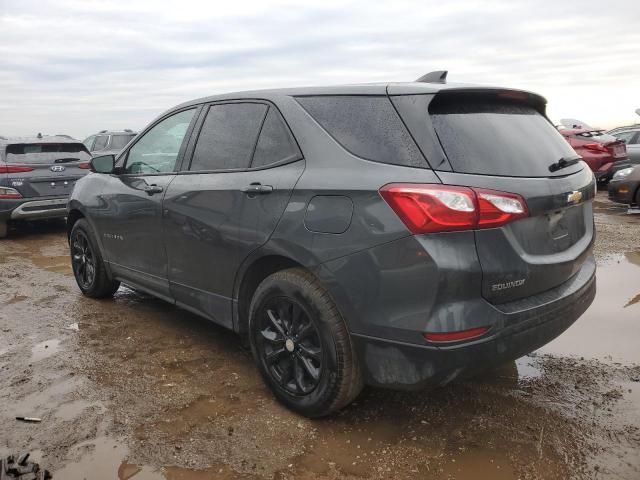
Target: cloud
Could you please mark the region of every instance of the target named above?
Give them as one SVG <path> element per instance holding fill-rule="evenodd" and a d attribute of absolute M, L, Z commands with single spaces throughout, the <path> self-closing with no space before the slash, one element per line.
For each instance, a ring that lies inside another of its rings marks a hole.
<path fill-rule="evenodd" d="M 292 2 L 238 1 L 234 2 L 90 1 L 83 0 L 0 2 L 0 134 L 69 133 L 80 138 L 102 128 L 140 128 L 167 108 L 193 98 L 228 91 L 298 85 L 412 80 L 429 70 L 446 68 L 452 81 L 506 85 L 536 91 L 548 97 L 550 116 L 583 118 L 587 123 L 612 125 L 634 121 L 634 110 L 640 106 L 638 46 L 637 20 L 640 16 L 639 2 L 613 1 L 606 4 L 589 0 L 576 3 L 542 0 L 537 2 L 469 1 L 450 2 L 422 1 L 377 2 L 353 1 Z"/>

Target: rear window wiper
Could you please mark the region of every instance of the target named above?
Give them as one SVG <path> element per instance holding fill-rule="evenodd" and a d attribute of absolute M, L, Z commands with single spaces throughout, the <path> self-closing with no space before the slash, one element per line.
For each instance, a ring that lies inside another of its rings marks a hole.
<path fill-rule="evenodd" d="M 55 160 L 54 163 L 65 163 L 77 161 L 81 160 L 78 158 L 73 158 L 70 157 L 66 158 L 60 158 Z"/>
<path fill-rule="evenodd" d="M 579 157 L 563 157 L 556 162 L 548 166 L 549 172 L 554 172 L 569 166 L 573 165 L 583 159 Z"/>

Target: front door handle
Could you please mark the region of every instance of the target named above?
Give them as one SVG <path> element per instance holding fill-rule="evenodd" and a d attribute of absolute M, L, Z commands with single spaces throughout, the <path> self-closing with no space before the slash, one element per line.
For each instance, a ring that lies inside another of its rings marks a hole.
<path fill-rule="evenodd" d="M 248 186 L 241 188 L 242 192 L 250 195 L 255 194 L 267 194 L 273 192 L 273 187 L 269 185 L 263 185 L 259 183 L 253 183 Z"/>
<path fill-rule="evenodd" d="M 152 185 L 148 185 L 144 187 L 144 191 L 150 196 L 163 191 L 163 187 L 153 184 Z"/>

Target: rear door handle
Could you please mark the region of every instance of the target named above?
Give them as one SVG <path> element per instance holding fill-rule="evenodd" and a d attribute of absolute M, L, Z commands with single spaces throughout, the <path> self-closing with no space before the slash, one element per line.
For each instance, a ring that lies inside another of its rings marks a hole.
<path fill-rule="evenodd" d="M 144 187 L 144 191 L 150 196 L 157 193 L 161 193 L 163 191 L 163 187 L 153 184 L 152 185 L 148 185 Z"/>
<path fill-rule="evenodd" d="M 242 192 L 250 195 L 253 194 L 267 194 L 273 192 L 273 187 L 269 185 L 264 185 L 257 183 L 252 183 L 251 185 L 241 188 Z"/>

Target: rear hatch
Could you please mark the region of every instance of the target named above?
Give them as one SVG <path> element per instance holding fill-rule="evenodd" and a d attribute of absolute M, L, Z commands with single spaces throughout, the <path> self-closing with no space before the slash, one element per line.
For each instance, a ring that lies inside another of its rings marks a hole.
<path fill-rule="evenodd" d="M 602 130 L 597 130 L 589 129 L 575 132 L 571 135 L 574 140 L 574 144 L 577 151 L 584 149 L 590 154 L 591 165 L 594 170 L 607 170 L 612 162 L 623 160 L 627 159 L 627 154 L 626 143 L 609 134 Z"/>
<path fill-rule="evenodd" d="M 593 235 L 592 199 L 595 193 L 593 175 L 590 170 L 544 115 L 544 100 L 539 96 L 523 92 L 498 90 L 457 90 L 451 89 L 436 94 L 428 100 L 428 125 L 445 158 L 434 167 L 444 184 L 486 189 L 520 195 L 527 205 L 528 216 L 497 228 L 479 229 L 475 231 L 476 246 L 483 273 L 482 294 L 488 301 L 497 304 L 524 298 L 558 286 L 578 272 L 590 251 Z M 401 113 L 411 102 L 394 100 Z"/>
<path fill-rule="evenodd" d="M 18 190 L 23 197 L 66 196 L 70 194 L 76 181 L 88 172 L 91 156 L 84 145 L 79 142 L 62 142 L 58 143 L 48 142 L 44 143 L 13 143 L 7 145 L 4 154 L 4 162 L 0 163 L 0 172 L 6 176 L 5 184 L 10 187 Z"/>

